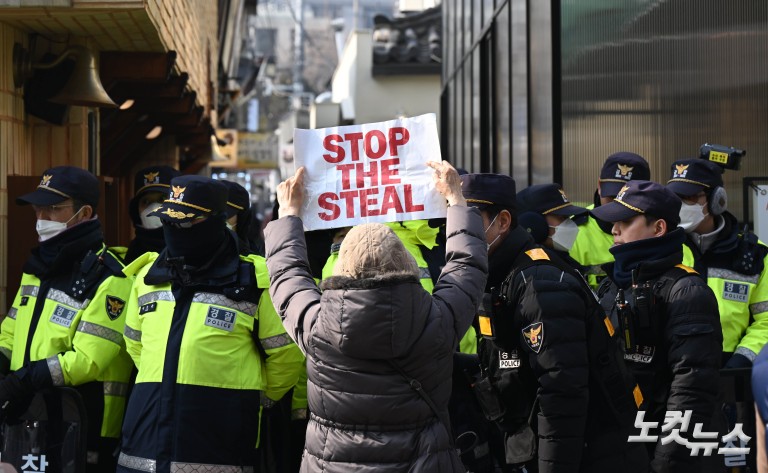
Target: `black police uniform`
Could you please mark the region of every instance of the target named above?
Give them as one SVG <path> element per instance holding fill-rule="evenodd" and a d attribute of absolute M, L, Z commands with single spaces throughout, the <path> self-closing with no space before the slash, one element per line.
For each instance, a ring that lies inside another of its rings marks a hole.
<path fill-rule="evenodd" d="M 624 336 L 625 358 L 645 398 L 641 411 L 645 411 L 644 421 L 664 424 L 665 414 L 672 411 L 692 411 L 688 430 L 679 432 L 681 437 L 690 438 L 696 424 L 703 424 L 705 432 L 710 430 L 710 421 L 715 411 L 718 388 L 720 351 L 722 334 L 719 324 L 716 299 L 704 280 L 690 268 L 682 266 L 684 233 L 681 227 L 662 235 L 614 246 L 611 250 L 616 262 L 605 266 L 608 277 L 597 290 L 601 305 Z M 622 221 L 643 214 L 665 219 L 669 224 L 676 225 L 681 201 L 669 190 L 658 184 L 647 181 L 632 181 L 624 188 L 615 201 L 592 211 L 597 217 L 610 222 Z M 651 435 L 659 435 L 659 441 L 646 443 L 652 458 L 651 467 L 654 472 L 696 472 L 703 468 L 705 456 L 691 456 L 687 446 L 674 441 L 663 446 L 660 439 L 667 436 L 658 429 Z"/>
<path fill-rule="evenodd" d="M 142 196 L 149 192 L 159 192 L 165 195 L 169 192 L 171 179 L 179 175 L 179 171 L 169 166 L 150 166 L 136 173 L 134 185 L 134 196 L 129 203 L 129 213 L 135 229 L 135 237 L 130 243 L 125 258 L 126 263 L 130 263 L 146 252 L 161 252 L 165 247 L 165 242 L 162 227 L 150 229 L 143 227 L 138 208 L 139 202 Z"/>
<path fill-rule="evenodd" d="M 551 472 L 623 472 L 647 471 L 647 458 L 643 447 L 626 443 L 637 409 L 632 393 L 633 387 L 622 362 L 619 346 L 586 283 L 556 256 L 533 243 L 527 231 L 518 226 L 512 229 L 490 258 L 487 292 L 479 320 L 480 331 L 483 335 L 479 345 L 479 355 L 484 376 L 476 385 L 487 416 L 495 419 L 505 438 L 506 471 L 515 471 L 511 466 L 524 466 L 530 471 Z M 507 176 L 481 174 L 462 176 L 462 190 L 470 205 L 504 207 L 515 212 L 514 181 Z"/>

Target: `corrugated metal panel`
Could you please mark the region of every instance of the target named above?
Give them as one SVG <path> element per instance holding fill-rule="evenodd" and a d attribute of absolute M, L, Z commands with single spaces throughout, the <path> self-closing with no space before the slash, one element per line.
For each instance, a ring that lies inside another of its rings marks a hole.
<path fill-rule="evenodd" d="M 740 171 L 727 171 L 724 177 L 729 196 L 729 209 L 741 219 L 741 177 L 768 175 L 768 160 L 762 159 L 768 152 L 768 63 L 768 3 L 762 0 L 667 0 L 663 1 L 613 1 L 610 6 L 594 1 L 562 1 L 562 34 L 563 164 L 564 186 L 573 200 L 590 201 L 602 162 L 611 153 L 623 150 L 638 152 L 649 160 L 654 181 L 667 182 L 671 161 L 694 156 L 702 143 L 711 142 L 743 148 L 748 151 Z"/>

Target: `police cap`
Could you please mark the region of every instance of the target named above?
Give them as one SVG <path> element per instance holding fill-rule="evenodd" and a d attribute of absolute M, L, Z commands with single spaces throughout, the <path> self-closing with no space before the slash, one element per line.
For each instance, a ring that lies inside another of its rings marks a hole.
<path fill-rule="evenodd" d="M 183 223 L 197 219 L 225 213 L 228 194 L 228 189 L 223 183 L 206 177 L 195 175 L 184 175 L 173 178 L 170 183 L 170 190 L 167 198 L 159 208 L 148 215 L 159 217 L 166 222 Z"/>
<path fill-rule="evenodd" d="M 507 208 L 511 211 L 515 211 L 516 207 L 516 190 L 515 181 L 510 176 L 499 174 L 481 173 L 483 174 L 466 174 L 460 176 L 462 187 L 462 193 L 469 205 L 482 209 L 489 206 L 499 206 Z"/>
<path fill-rule="evenodd" d="M 630 152 L 618 152 L 609 156 L 606 160 L 601 170 L 599 179 L 600 193 L 601 197 L 615 197 L 624 186 L 628 182 L 632 180 L 650 180 L 650 170 L 647 161 L 640 155 Z"/>
<path fill-rule="evenodd" d="M 560 184 L 555 183 L 551 184 L 545 184 L 533 185 L 526 188 L 517 193 L 516 199 L 519 213 L 530 211 L 544 215 L 558 215 L 568 217 L 568 216 L 585 214 L 588 210 L 586 208 L 573 205 L 568 199 L 565 193 L 561 188 Z"/>
<path fill-rule="evenodd" d="M 30 204 L 38 206 L 48 206 L 62 202 L 68 199 L 72 199 L 94 207 L 98 205 L 100 190 L 99 180 L 89 171 L 73 166 L 57 166 L 43 172 L 40 182 L 35 190 L 31 192 L 16 198 L 16 203 L 20 205 Z"/>
<path fill-rule="evenodd" d="M 592 215 L 601 220 L 612 223 L 626 220 L 638 215 L 645 215 L 666 220 L 674 228 L 680 223 L 679 214 L 682 203 L 679 197 L 666 187 L 654 182 L 642 180 L 632 180 L 623 187 L 612 202 L 602 205 L 591 210 Z"/>
<path fill-rule="evenodd" d="M 243 186 L 235 182 L 225 180 L 220 181 L 228 187 L 228 198 L 226 204 L 226 210 L 227 218 L 237 215 L 240 212 L 250 208 L 250 194 Z"/>
<path fill-rule="evenodd" d="M 667 188 L 676 194 L 683 196 L 690 196 L 695 195 L 702 191 L 709 192 L 716 187 L 723 187 L 722 174 L 724 169 L 716 163 L 701 159 L 693 158 L 675 161 L 671 167 L 671 177 L 667 184 Z"/>
<path fill-rule="evenodd" d="M 146 192 L 155 192 L 168 193 L 170 188 L 170 183 L 173 178 L 179 176 L 180 172 L 169 166 L 153 166 L 147 167 L 139 171 L 135 176 L 134 189 L 134 197 L 137 197 Z"/>

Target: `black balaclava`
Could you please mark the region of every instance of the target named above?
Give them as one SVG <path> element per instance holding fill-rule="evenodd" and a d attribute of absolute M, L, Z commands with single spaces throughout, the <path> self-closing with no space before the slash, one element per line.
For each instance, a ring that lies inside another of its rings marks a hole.
<path fill-rule="evenodd" d="M 209 261 L 223 245 L 227 244 L 228 232 L 226 225 L 226 215 L 222 214 L 211 216 L 189 228 L 183 228 L 166 223 L 162 227 L 169 259 L 183 257 L 185 265 L 199 268 Z"/>

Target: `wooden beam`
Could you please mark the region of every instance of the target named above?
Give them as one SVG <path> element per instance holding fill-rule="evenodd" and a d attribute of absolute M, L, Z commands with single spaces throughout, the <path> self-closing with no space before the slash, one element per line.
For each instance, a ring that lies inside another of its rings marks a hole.
<path fill-rule="evenodd" d="M 126 82 L 163 83 L 169 81 L 176 58 L 176 51 L 170 51 L 166 53 L 140 52 L 101 52 L 100 57 L 99 76 L 107 91 L 114 87 L 117 82 Z"/>
<path fill-rule="evenodd" d="M 143 82 L 123 81 L 116 82 L 113 88 L 109 92 L 111 97 L 122 99 L 121 102 L 127 99 L 139 100 L 145 98 L 182 98 L 189 79 L 187 72 L 180 75 L 173 75 L 167 82 L 160 84 L 147 83 Z"/>

